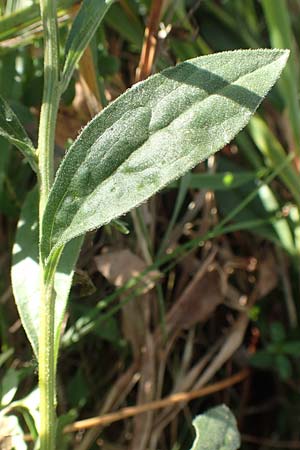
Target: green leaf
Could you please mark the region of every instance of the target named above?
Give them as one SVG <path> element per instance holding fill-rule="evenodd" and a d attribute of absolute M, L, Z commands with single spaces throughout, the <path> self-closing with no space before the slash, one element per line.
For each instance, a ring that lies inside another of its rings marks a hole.
<path fill-rule="evenodd" d="M 240 437 L 235 418 L 227 406 L 222 405 L 211 409 L 205 413 L 195 418 L 193 422 L 193 425 L 196 431 L 196 437 L 191 450 L 237 450 L 240 446 Z"/>
<path fill-rule="evenodd" d="M 13 355 L 14 351 L 14 349 L 13 348 L 9 348 L 8 350 L 2 353 L 0 353 L 0 367 Z"/>
<path fill-rule="evenodd" d="M 298 50 L 295 45 L 295 41 L 293 33 L 292 21 L 289 12 L 289 7 L 286 0 L 282 0 L 275 3 L 271 0 L 262 0 L 261 4 L 266 20 L 270 38 L 271 45 L 278 48 L 289 48 L 291 51 L 291 55 L 284 74 L 279 84 L 283 98 L 287 106 L 291 126 L 293 130 L 298 152 L 300 151 L 300 131 L 299 127 L 300 115 L 300 106 L 298 96 L 298 86 L 299 82 L 298 69 Z"/>
<path fill-rule="evenodd" d="M 250 364 L 255 367 L 263 369 L 272 368 L 274 367 L 274 355 L 270 352 L 266 350 L 262 350 L 250 356 Z"/>
<path fill-rule="evenodd" d="M 7 175 L 7 172 L 8 166 L 11 150 L 11 145 L 2 137 L 0 137 L 0 146 L 1 150 L 0 155 L 0 197 L 1 197 L 3 190 L 4 182 Z"/>
<path fill-rule="evenodd" d="M 19 148 L 32 167 L 35 172 L 37 171 L 37 159 L 33 145 L 26 132 L 21 124 L 19 120 L 9 105 L 1 96 L 0 99 L 0 134 L 5 138 L 12 144 Z"/>
<path fill-rule="evenodd" d="M 43 218 L 41 249 L 43 258 L 47 258 L 52 250 L 59 247 L 73 238 L 98 227 L 127 212 L 224 146 L 245 126 L 260 103 L 278 78 L 288 58 L 288 51 L 276 50 L 241 50 L 200 57 L 187 61 L 135 85 L 91 121 L 70 148 L 57 174 Z"/>
<path fill-rule="evenodd" d="M 266 164 L 272 167 L 278 167 L 286 158 L 286 152 L 278 140 L 264 121 L 257 116 L 251 119 L 248 129 L 254 142 L 266 159 Z M 294 197 L 298 205 L 300 205 L 300 182 L 298 174 L 294 167 L 292 160 L 280 173 L 279 176 L 285 184 L 288 189 Z"/>
<path fill-rule="evenodd" d="M 280 322 L 273 322 L 270 327 L 270 331 L 271 339 L 274 343 L 281 343 L 285 340 L 286 336 L 285 330 L 283 324 Z"/>
<path fill-rule="evenodd" d="M 257 173 L 249 171 L 241 171 L 238 173 L 227 171 L 228 172 L 216 173 L 191 173 L 189 180 L 189 188 L 196 189 L 206 189 L 227 191 L 240 186 L 246 184 L 251 181 L 255 181 L 259 175 Z"/>
<path fill-rule="evenodd" d="M 300 341 L 288 341 L 282 344 L 282 349 L 283 353 L 287 354 L 291 356 L 298 357 L 300 356 Z"/>
<path fill-rule="evenodd" d="M 19 399 L 15 401 L 10 404 L 10 410 L 14 410 L 18 411 L 18 413 L 22 415 L 31 434 L 34 440 L 38 437 L 37 431 L 39 428 L 40 419 L 39 406 L 39 400 L 40 396 L 39 393 L 39 389 L 36 388 L 29 393 L 26 397 Z M 19 450 L 19 447 L 15 447 L 18 449 Z"/>
<path fill-rule="evenodd" d="M 62 75 L 61 86 L 62 93 L 64 92 L 68 85 L 74 70 L 82 55 L 104 17 L 110 6 L 114 0 L 84 0 L 80 9 L 75 19 L 67 39 L 65 50 L 65 61 Z"/>
<path fill-rule="evenodd" d="M 139 52 L 143 43 L 144 32 L 144 28 L 140 20 L 138 15 L 131 10 L 130 17 L 125 11 L 120 4 L 115 2 L 108 12 L 105 18 L 105 22 L 109 27 L 115 31 L 124 39 L 129 42 L 134 49 L 138 49 Z"/>
<path fill-rule="evenodd" d="M 9 404 L 10 404 L 14 397 L 18 388 L 19 379 L 17 371 L 11 368 L 9 368 L 1 381 L 0 389 L 1 395 L 1 406 L 5 406 Z"/>
<path fill-rule="evenodd" d="M 293 241 L 293 237 L 287 220 L 281 217 L 276 217 L 277 213 L 280 212 L 280 206 L 273 192 L 266 183 L 249 182 L 248 184 L 240 185 L 238 189 L 231 189 L 230 195 L 224 191 L 216 191 L 216 198 L 219 210 L 222 215 L 226 216 L 230 215 L 232 211 L 239 207 L 248 198 L 252 197 L 252 200 L 243 207 L 235 216 L 234 221 L 239 221 L 245 224 L 249 222 L 248 231 L 254 232 L 284 248 L 292 254 L 296 253 Z M 235 173 L 241 172 L 242 167 L 227 158 L 218 158 L 218 168 L 223 171 L 226 170 Z M 276 171 L 280 166 L 281 170 L 278 174 L 283 172 L 283 164 L 287 164 L 287 159 L 276 166 Z M 256 227 L 250 225 L 251 222 L 257 222 L 262 221 L 261 225 Z M 252 194 L 255 190 L 258 195 L 253 198 Z M 261 169 L 260 177 L 261 177 L 265 169 Z M 271 172 L 275 175 L 275 169 Z"/>
<path fill-rule="evenodd" d="M 282 380 L 286 380 L 292 376 L 292 367 L 291 363 L 287 357 L 285 355 L 279 354 L 280 355 L 276 355 L 275 363 L 279 373 L 279 375 Z"/>
<path fill-rule="evenodd" d="M 58 354 L 62 324 L 72 282 L 74 269 L 76 263 L 81 249 L 84 237 L 80 236 L 79 238 L 73 240 L 66 245 L 64 249 L 56 270 L 54 285 L 54 288 L 56 292 L 55 321 L 55 351 L 57 356 Z"/>
<path fill-rule="evenodd" d="M 14 295 L 23 326 L 37 358 L 38 354 L 39 312 L 39 292 L 40 278 L 38 248 L 38 193 L 36 187 L 28 195 L 22 209 L 13 249 L 13 260 L 11 276 Z M 74 240 L 67 245 L 64 250 L 56 272 L 55 279 L 54 288 L 56 292 L 55 319 L 55 348 L 57 354 L 59 345 L 61 326 L 72 281 L 73 273 L 73 269 L 79 253 L 82 242 L 82 237 Z"/>
<path fill-rule="evenodd" d="M 35 29 L 40 26 L 40 5 L 36 2 L 30 5 L 19 9 L 12 14 L 0 17 L 0 42 L 4 40 L 9 39 L 22 35 L 23 38 L 19 45 L 23 46 L 26 41 L 25 36 L 27 38 L 34 34 Z M 66 14 L 66 10 L 74 5 L 79 0 L 58 0 L 57 5 L 57 12 L 59 18 Z"/>
<path fill-rule="evenodd" d="M 68 410 L 68 412 L 64 414 L 59 415 L 57 419 L 56 430 L 56 447 L 54 448 L 58 448 L 61 450 L 67 450 L 71 447 L 73 439 L 72 440 L 72 435 L 70 433 L 66 433 L 64 432 L 64 428 L 68 425 L 72 424 L 76 419 L 78 415 L 76 409 L 74 408 L 75 409 Z M 78 407 L 79 405 L 80 404 L 75 405 Z"/>

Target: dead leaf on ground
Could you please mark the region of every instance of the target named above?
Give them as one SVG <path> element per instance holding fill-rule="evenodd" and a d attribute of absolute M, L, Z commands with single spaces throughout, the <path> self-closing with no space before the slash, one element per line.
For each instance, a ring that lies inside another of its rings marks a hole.
<path fill-rule="evenodd" d="M 134 254 L 129 249 L 123 249 L 125 250 L 115 251 L 95 257 L 95 262 L 98 270 L 108 281 L 117 287 L 121 287 L 131 279 L 137 277 L 147 269 L 147 265 L 141 258 Z M 142 289 L 143 294 L 152 289 L 155 285 L 155 281 L 160 278 L 161 274 L 158 270 L 153 270 L 144 275 L 139 283 L 139 285 Z"/>
<path fill-rule="evenodd" d="M 175 330 L 188 329 L 197 323 L 207 321 L 211 316 L 219 304 L 220 305 L 223 301 L 223 296 L 220 276 L 217 270 L 208 271 L 203 274 L 203 270 L 200 269 L 171 309 L 167 314 L 166 321 L 168 333 L 174 332 Z"/>
<path fill-rule="evenodd" d="M 138 284 L 139 293 L 123 305 L 122 310 L 122 328 L 125 339 L 131 343 L 134 359 L 140 359 L 142 349 L 145 345 L 146 332 L 148 328 L 148 321 L 146 314 L 149 300 L 149 296 L 148 292 L 155 286 L 155 280 L 159 278 L 160 274 L 158 271 L 153 271 L 145 275 Z M 131 279 L 140 275 L 147 267 L 146 263 L 139 257 L 134 254 L 128 249 L 112 252 L 95 257 L 96 266 L 100 273 L 111 283 L 117 287 L 121 287 Z M 119 296 L 121 301 L 127 299 L 130 292 L 127 291 Z"/>
<path fill-rule="evenodd" d="M 259 259 L 258 269 L 258 273 L 256 286 L 257 292 L 257 298 L 259 299 L 264 297 L 270 293 L 277 286 L 278 282 L 278 264 L 274 255 L 272 251 L 266 252 L 263 258 Z"/>

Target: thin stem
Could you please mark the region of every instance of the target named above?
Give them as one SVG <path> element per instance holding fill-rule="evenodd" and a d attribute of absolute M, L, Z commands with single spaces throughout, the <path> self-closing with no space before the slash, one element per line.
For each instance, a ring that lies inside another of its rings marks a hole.
<path fill-rule="evenodd" d="M 40 195 L 39 212 L 40 236 L 43 215 L 53 180 L 54 174 L 54 152 L 55 132 L 58 108 L 60 96 L 59 85 L 58 35 L 57 30 L 56 0 L 40 0 L 40 5 L 44 34 L 44 81 L 43 100 L 40 117 L 38 146 L 39 158 L 39 185 Z M 39 377 L 40 399 L 40 450 L 55 450 L 56 416 L 55 412 L 56 394 L 56 366 L 54 344 L 55 339 L 54 326 L 54 314 L 55 300 L 53 287 L 54 275 L 46 277 L 45 268 L 40 254 L 41 281 L 40 286 L 40 323 L 39 346 Z"/>
<path fill-rule="evenodd" d="M 55 450 L 56 417 L 55 413 L 56 385 L 55 380 L 56 374 L 56 370 L 54 348 L 54 304 L 53 287 L 51 284 L 47 286 L 43 285 L 43 290 L 41 294 L 40 323 L 39 350 L 39 378 L 40 400 L 40 450 Z"/>
<path fill-rule="evenodd" d="M 54 147 L 57 113 L 60 95 L 59 84 L 59 68 L 58 45 L 57 19 L 56 14 L 56 0 L 40 0 L 41 15 L 43 24 L 44 36 L 44 81 L 43 100 L 40 117 L 38 146 L 39 158 L 40 194 L 40 218 L 42 216 L 53 180 L 54 172 Z"/>

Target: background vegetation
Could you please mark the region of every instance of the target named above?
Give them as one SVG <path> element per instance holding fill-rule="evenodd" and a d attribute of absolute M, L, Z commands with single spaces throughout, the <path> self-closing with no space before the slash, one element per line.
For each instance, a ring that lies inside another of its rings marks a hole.
<path fill-rule="evenodd" d="M 58 408 L 60 419 L 57 448 L 82 450 L 102 448 L 116 450 L 188 449 L 193 439 L 192 418 L 209 407 L 224 402 L 235 412 L 241 433 L 243 449 L 300 448 L 300 387 L 299 268 L 300 246 L 300 137 L 299 78 L 300 0 L 270 0 L 119 0 L 111 8 L 82 60 L 60 107 L 56 138 L 56 153 L 58 162 L 79 130 L 99 111 L 137 81 L 179 61 L 205 54 L 238 48 L 278 47 L 291 49 L 292 53 L 283 76 L 247 128 L 219 153 L 120 221 L 88 235 L 77 265 L 63 337 L 58 369 Z M 26 194 L 35 183 L 30 169 L 16 150 L 0 138 L 0 228 L 1 270 L 0 323 L 1 343 L 0 366 L 0 448 L 31 449 L 30 435 L 35 436 L 37 419 L 36 364 L 19 320 L 11 290 L 9 268 L 17 221 Z M 43 84 L 43 55 L 38 3 L 32 0 L 0 0 L 0 94 L 7 99 L 20 118 L 35 143 Z M 65 39 L 69 23 L 76 14 L 81 1 L 59 0 L 58 9 L 61 41 Z M 112 423 L 112 417 L 106 419 L 105 427 L 95 420 L 81 424 L 81 420 L 103 415 L 127 406 L 134 406 L 130 417 Z M 145 408 L 143 414 L 135 415 L 140 406 L 182 392 L 187 395 L 167 399 L 164 404 Z M 210 394 L 198 391 L 207 384 L 212 385 Z M 61 433 L 66 425 L 70 433 Z"/>

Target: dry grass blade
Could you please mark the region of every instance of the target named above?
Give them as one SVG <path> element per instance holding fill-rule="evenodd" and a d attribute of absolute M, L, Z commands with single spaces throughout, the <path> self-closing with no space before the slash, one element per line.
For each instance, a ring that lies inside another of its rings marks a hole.
<path fill-rule="evenodd" d="M 137 407 L 140 405 L 147 404 L 154 399 L 156 385 L 155 384 L 156 379 L 155 348 L 154 341 L 149 329 L 149 320 L 145 329 L 145 345 L 142 351 L 141 368 L 140 372 L 141 374 L 138 391 L 137 402 Z M 143 450 L 147 445 L 152 428 L 153 422 L 153 411 L 148 411 L 144 414 L 138 415 L 134 417 L 133 430 L 133 437 L 130 446 L 130 450 Z"/>
<path fill-rule="evenodd" d="M 216 355 L 197 381 L 194 385 L 192 389 L 201 389 L 216 373 L 232 356 L 234 353 L 240 346 L 243 340 L 246 329 L 249 322 L 249 318 L 246 314 L 242 313 L 233 325 L 224 343 Z M 172 404 L 173 408 L 168 408 L 157 416 L 155 423 L 155 430 L 152 435 L 150 448 L 155 448 L 157 444 L 160 435 L 165 427 L 174 419 L 185 404 L 183 401 L 180 405 Z"/>
<path fill-rule="evenodd" d="M 156 35 L 158 28 L 161 15 L 163 8 L 164 0 L 153 0 L 151 5 L 151 9 L 148 21 L 148 25 L 145 29 L 144 40 L 139 65 L 136 72 L 136 81 L 140 81 L 148 77 L 151 73 L 155 55 L 157 42 Z"/>
<path fill-rule="evenodd" d="M 80 81 L 82 85 L 83 91 L 86 101 L 91 117 L 97 114 L 102 108 L 100 100 L 100 94 L 97 79 L 96 69 L 94 64 L 92 52 L 90 47 L 87 47 L 79 63 Z"/>
<path fill-rule="evenodd" d="M 117 412 L 104 415 L 105 416 L 96 417 L 76 422 L 71 425 L 66 426 L 64 430 L 66 433 L 95 427 L 100 425 L 103 426 L 108 425 L 114 422 L 146 412 L 156 410 L 177 403 L 187 402 L 193 399 L 209 395 L 211 394 L 227 388 L 241 382 L 249 376 L 249 370 L 242 370 L 242 371 L 224 380 L 204 387 L 198 390 L 182 393 L 178 393 L 166 398 L 134 407 L 130 407 L 124 408 Z"/>
<path fill-rule="evenodd" d="M 139 377 L 137 373 L 139 366 L 137 362 L 134 362 L 119 378 L 114 384 L 110 390 L 105 400 L 103 405 L 99 409 L 99 415 L 103 415 L 108 411 L 116 408 L 123 402 L 127 395 L 132 389 L 138 381 Z M 82 440 L 75 449 L 78 450 L 86 450 L 90 448 L 97 438 L 102 429 L 102 425 L 100 424 L 88 430 Z"/>

